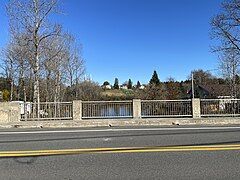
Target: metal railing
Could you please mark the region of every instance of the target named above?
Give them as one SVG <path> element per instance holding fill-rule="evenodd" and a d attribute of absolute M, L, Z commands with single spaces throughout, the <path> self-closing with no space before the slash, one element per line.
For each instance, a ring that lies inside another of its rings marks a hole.
<path fill-rule="evenodd" d="M 141 114 L 143 118 L 146 117 L 192 117 L 192 105 L 191 100 L 142 100 L 141 103 Z"/>
<path fill-rule="evenodd" d="M 38 104 L 36 103 L 25 103 L 21 104 L 21 119 L 22 121 L 39 120 L 72 120 L 73 116 L 73 107 L 72 102 L 42 102 Z"/>
<path fill-rule="evenodd" d="M 201 111 L 201 115 L 202 117 L 206 117 L 228 116 L 230 117 L 235 116 L 240 116 L 240 99 L 201 99 L 200 101 Z"/>
<path fill-rule="evenodd" d="M 82 104 L 82 118 L 85 119 L 96 118 L 100 119 L 109 118 L 126 118 L 133 117 L 133 102 L 131 101 L 83 101 Z"/>

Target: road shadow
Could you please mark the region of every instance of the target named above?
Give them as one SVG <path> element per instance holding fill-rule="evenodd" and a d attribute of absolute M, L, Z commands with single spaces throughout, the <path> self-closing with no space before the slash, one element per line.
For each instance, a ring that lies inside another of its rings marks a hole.
<path fill-rule="evenodd" d="M 37 157 L 30 156 L 28 157 L 10 157 L 8 158 L 13 158 L 14 161 L 21 164 L 31 165 L 32 164 L 37 160 Z"/>

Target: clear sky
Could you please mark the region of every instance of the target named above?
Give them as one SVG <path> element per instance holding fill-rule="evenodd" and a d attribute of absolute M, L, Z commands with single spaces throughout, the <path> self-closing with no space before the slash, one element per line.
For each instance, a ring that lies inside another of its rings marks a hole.
<path fill-rule="evenodd" d="M 200 68 L 205 70 L 217 68 L 217 56 L 211 53 L 210 46 L 213 42 L 210 38 L 210 32 L 211 28 L 210 23 L 211 18 L 219 11 L 221 0 L 61 0 L 62 8 L 66 15 L 60 15 L 55 20 L 63 24 L 64 28 L 76 36 L 78 40 L 83 46 L 83 56 L 86 62 L 87 73 L 96 81 L 102 84 L 103 81 L 107 80 L 113 83 L 115 77 L 117 77 L 121 83 L 131 78 L 135 84 L 138 79 L 143 83 L 147 83 L 151 77 L 153 70 L 157 70 L 160 80 L 163 81 L 170 76 L 178 80 L 185 80 L 191 70 Z M 8 21 L 4 6 L 8 0 L 0 0 L 0 48 L 4 46 L 8 39 Z"/>

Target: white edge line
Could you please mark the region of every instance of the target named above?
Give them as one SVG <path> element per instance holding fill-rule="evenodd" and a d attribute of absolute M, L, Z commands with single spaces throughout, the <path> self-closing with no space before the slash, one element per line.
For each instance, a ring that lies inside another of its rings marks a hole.
<path fill-rule="evenodd" d="M 20 134 L 44 134 L 61 133 L 76 133 L 93 132 L 113 132 L 130 131 L 160 131 L 185 130 L 215 130 L 232 129 L 239 129 L 240 131 L 240 127 L 201 127 L 197 128 L 198 127 L 194 128 L 145 128 L 121 129 L 107 129 L 83 130 L 62 130 L 44 131 L 23 131 L 17 132 L 19 131 L 0 132 L 0 135 Z"/>

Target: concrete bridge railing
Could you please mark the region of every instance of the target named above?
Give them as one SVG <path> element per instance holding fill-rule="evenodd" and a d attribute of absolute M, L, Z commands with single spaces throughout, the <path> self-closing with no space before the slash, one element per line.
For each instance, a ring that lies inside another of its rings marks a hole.
<path fill-rule="evenodd" d="M 135 120 L 154 118 L 181 118 L 198 119 L 202 117 L 240 117 L 240 99 L 196 99 L 182 100 L 144 100 L 136 99 L 129 101 L 84 101 L 78 100 L 71 102 L 45 102 L 40 104 L 40 116 L 38 113 L 38 117 L 33 117 L 35 109 L 33 103 L 13 102 L 4 102 L 0 103 L 0 123 L 8 123 L 24 121 L 39 121 L 43 120 L 47 121 L 60 120 L 71 120 L 76 121 L 87 120 L 116 119 Z"/>

